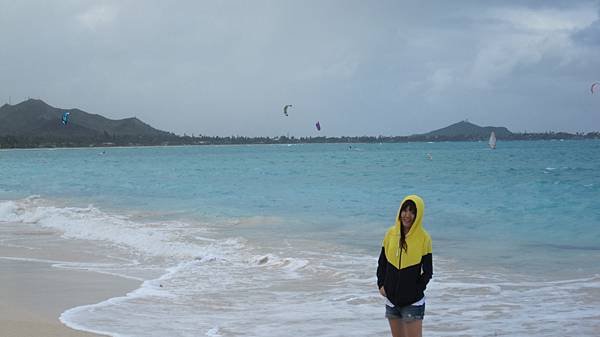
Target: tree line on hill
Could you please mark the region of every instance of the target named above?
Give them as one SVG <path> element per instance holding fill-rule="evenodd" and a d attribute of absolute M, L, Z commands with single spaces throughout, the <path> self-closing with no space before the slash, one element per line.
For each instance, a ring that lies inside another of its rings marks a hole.
<path fill-rule="evenodd" d="M 419 142 L 470 141 L 487 141 L 486 137 L 470 135 L 460 135 L 448 136 L 438 135 L 434 136 L 422 135 L 400 136 L 359 136 L 323 137 L 292 137 L 283 136 L 277 137 L 215 136 L 179 136 L 174 134 L 160 135 L 112 135 L 105 133 L 100 136 L 82 137 L 30 136 L 18 136 L 8 135 L 0 136 L 0 148 L 42 148 L 65 147 L 100 147 L 123 146 L 161 146 L 184 145 L 225 145 L 248 144 L 288 144 L 311 143 L 386 143 Z M 600 132 L 580 133 L 573 134 L 562 132 L 546 132 L 544 133 L 513 133 L 498 139 L 504 141 L 518 140 L 587 139 L 600 139 Z"/>

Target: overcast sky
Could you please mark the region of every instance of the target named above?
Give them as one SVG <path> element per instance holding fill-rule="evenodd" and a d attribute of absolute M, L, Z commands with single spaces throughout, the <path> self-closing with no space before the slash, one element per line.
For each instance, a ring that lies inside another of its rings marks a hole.
<path fill-rule="evenodd" d="M 0 104 L 37 97 L 58 108 L 77 108 L 113 119 L 137 117 L 154 127 L 179 134 L 274 136 L 407 135 L 431 131 L 465 119 L 482 126 L 506 126 L 512 131 L 600 131 L 600 93 L 592 95 L 589 86 L 600 79 L 600 1 L 329 1 L 325 0 L 303 1 L 170 1 L 0 0 Z M 285 104 L 292 104 L 287 118 L 282 111 Z M 319 120 L 323 131 L 317 132 L 314 125 Z"/>

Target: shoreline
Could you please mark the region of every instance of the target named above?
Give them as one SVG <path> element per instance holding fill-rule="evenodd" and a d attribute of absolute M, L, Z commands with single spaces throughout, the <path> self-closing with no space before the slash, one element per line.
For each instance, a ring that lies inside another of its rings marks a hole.
<path fill-rule="evenodd" d="M 0 258 L 0 314 L 0 328 L 3 337 L 41 336 L 48 337 L 100 337 L 104 335 L 73 329 L 62 323 L 59 318 L 64 311 L 78 306 L 97 303 L 116 296 L 121 296 L 139 287 L 140 281 L 84 270 L 65 269 L 54 267 L 48 262 L 15 260 L 8 258 Z"/>

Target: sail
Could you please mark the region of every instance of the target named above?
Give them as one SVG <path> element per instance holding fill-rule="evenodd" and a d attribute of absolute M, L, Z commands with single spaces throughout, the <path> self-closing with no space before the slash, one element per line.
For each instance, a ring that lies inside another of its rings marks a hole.
<path fill-rule="evenodd" d="M 496 136 L 494 131 L 492 131 L 490 135 L 489 141 L 489 145 L 491 149 L 495 149 L 496 147 Z"/>

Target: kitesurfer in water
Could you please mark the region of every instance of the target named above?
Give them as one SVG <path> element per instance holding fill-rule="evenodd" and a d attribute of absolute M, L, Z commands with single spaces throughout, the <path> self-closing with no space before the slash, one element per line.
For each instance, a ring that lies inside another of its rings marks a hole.
<path fill-rule="evenodd" d="M 423 229 L 424 203 L 420 197 L 415 195 L 408 195 L 402 202 L 393 226 L 385 234 L 378 262 L 377 275 L 377 283 L 380 294 L 386 298 L 386 311 L 385 315 L 388 320 L 393 337 L 422 337 L 422 322 L 425 311 L 425 299 L 424 292 L 433 272 L 431 239 L 428 233 Z"/>

